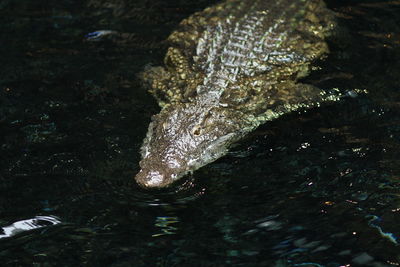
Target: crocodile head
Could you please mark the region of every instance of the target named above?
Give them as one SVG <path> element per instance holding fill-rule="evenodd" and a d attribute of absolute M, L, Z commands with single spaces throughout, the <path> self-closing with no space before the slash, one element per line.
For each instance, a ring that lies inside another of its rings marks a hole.
<path fill-rule="evenodd" d="M 140 162 L 141 171 L 135 177 L 136 181 L 141 185 L 145 187 L 164 187 L 169 185 L 185 175 L 217 159 L 226 153 L 229 146 L 250 130 L 239 121 L 244 120 L 240 112 L 223 107 L 207 105 L 198 103 L 179 103 L 181 104 L 168 105 L 164 107 L 160 113 L 152 117 L 152 121 L 149 126 L 147 135 L 141 149 L 142 159 Z"/>

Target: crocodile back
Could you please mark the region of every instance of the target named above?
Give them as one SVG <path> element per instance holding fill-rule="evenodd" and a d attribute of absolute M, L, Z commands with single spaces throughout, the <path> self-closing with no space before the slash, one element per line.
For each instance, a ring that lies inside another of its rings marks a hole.
<path fill-rule="evenodd" d="M 169 37 L 169 41 L 183 53 L 191 71 L 204 74 L 202 82 L 196 89 L 197 94 L 214 94 L 218 97 L 236 83 L 238 79 L 267 73 L 277 66 L 288 66 L 305 63 L 319 57 L 328 51 L 324 38 L 331 27 L 332 18 L 327 18 L 326 10 L 323 2 L 318 0 L 229 0 L 195 14 L 183 21 L 178 29 Z M 323 10 L 323 14 L 318 10 Z"/>

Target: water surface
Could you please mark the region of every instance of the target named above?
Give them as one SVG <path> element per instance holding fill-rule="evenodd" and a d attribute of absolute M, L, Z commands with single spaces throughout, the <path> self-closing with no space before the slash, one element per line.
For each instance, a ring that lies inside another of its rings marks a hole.
<path fill-rule="evenodd" d="M 177 185 L 165 190 L 151 191 L 140 189 L 132 179 L 138 169 L 139 149 L 152 114 L 160 111 L 154 100 L 141 85 L 136 75 L 147 66 L 160 64 L 166 47 L 163 41 L 182 19 L 216 2 L 211 0 L 169 1 L 154 0 L 20 1 L 3 0 L 0 4 L 0 54 L 2 63 L 0 71 L 0 265 L 11 266 L 398 266 L 400 262 L 400 170 L 399 159 L 400 137 L 400 1 L 330 1 L 329 6 L 337 12 L 342 27 L 338 39 L 331 42 L 332 54 L 319 65 L 323 68 L 306 79 L 321 88 L 366 89 L 368 94 L 313 110 L 291 114 L 262 126 L 235 147 L 229 155 L 201 169 Z"/>

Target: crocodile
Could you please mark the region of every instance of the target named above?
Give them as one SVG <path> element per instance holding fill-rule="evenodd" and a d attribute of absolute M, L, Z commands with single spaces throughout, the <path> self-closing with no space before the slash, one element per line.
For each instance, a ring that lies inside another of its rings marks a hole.
<path fill-rule="evenodd" d="M 231 145 L 262 124 L 292 111 L 319 106 L 322 102 L 339 100 L 340 96 L 299 81 L 315 69 L 315 61 L 324 59 L 329 51 L 326 39 L 334 34 L 337 25 L 333 12 L 328 9 L 322 0 L 226 0 L 199 12 L 183 20 L 167 40 L 169 46 L 164 61 L 164 65 L 147 68 L 140 76 L 161 107 L 160 113 L 152 116 L 141 150 L 140 172 L 134 177 L 139 185 L 148 188 L 159 188 L 169 186 L 180 178 L 225 155 Z"/>

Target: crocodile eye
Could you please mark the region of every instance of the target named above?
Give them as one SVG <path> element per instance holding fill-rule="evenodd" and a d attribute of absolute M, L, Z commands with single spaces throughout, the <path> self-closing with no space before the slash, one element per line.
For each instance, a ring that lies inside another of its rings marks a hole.
<path fill-rule="evenodd" d="M 194 127 L 192 132 L 194 136 L 199 136 L 201 133 L 201 127 L 200 126 L 196 126 Z"/>

